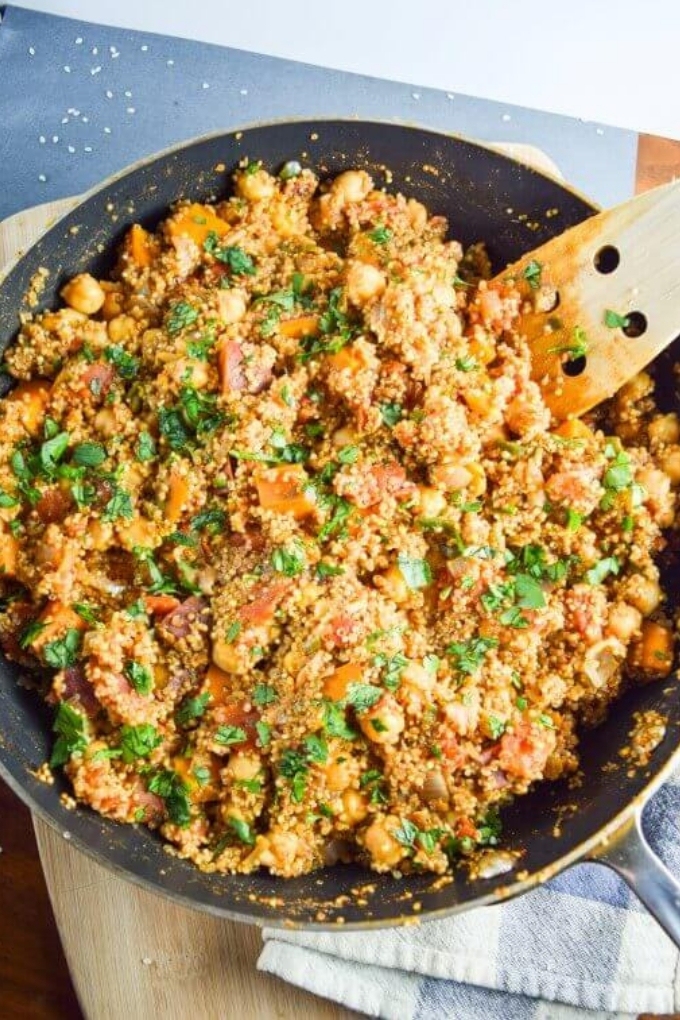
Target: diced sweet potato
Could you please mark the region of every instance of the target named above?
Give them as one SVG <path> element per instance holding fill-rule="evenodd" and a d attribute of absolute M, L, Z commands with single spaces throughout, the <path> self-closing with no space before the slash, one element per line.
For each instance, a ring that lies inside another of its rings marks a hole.
<path fill-rule="evenodd" d="M 649 620 L 643 620 L 640 640 L 631 646 L 629 660 L 632 667 L 644 674 L 651 680 L 665 677 L 670 673 L 673 663 L 674 638 L 670 625 Z"/>
<path fill-rule="evenodd" d="M 263 508 L 279 513 L 290 514 L 298 520 L 313 513 L 315 509 L 314 493 L 308 487 L 308 478 L 302 466 L 293 464 L 267 468 L 260 472 L 255 479 L 260 504 Z"/>
<path fill-rule="evenodd" d="M 169 477 L 169 489 L 165 507 L 165 515 L 167 520 L 171 523 L 176 523 L 181 517 L 189 496 L 189 486 L 186 477 L 174 470 Z"/>
<path fill-rule="evenodd" d="M 305 315 L 280 322 L 278 326 L 278 333 L 286 337 L 299 339 L 305 337 L 318 335 L 319 329 L 319 323 L 318 316 L 314 315 Z"/>
<path fill-rule="evenodd" d="M 28 432 L 32 435 L 36 435 L 41 428 L 49 398 L 51 385 L 47 380 L 37 379 L 20 383 L 5 399 L 8 404 L 21 403 L 22 407 L 21 414 L 21 421 Z"/>
<path fill-rule="evenodd" d="M 171 237 L 189 236 L 200 248 L 210 233 L 214 233 L 221 237 L 230 230 L 229 224 L 219 218 L 214 211 L 204 205 L 197 203 L 192 203 L 183 208 L 177 215 L 168 221 L 168 229 Z"/>
<path fill-rule="evenodd" d="M 125 241 L 125 246 L 132 260 L 138 267 L 143 268 L 150 267 L 154 256 L 152 241 L 148 232 L 140 224 L 134 224 L 130 229 Z"/>
<path fill-rule="evenodd" d="M 361 681 L 363 673 L 361 666 L 356 663 L 351 662 L 337 668 L 324 682 L 323 691 L 325 696 L 335 701 L 340 701 L 346 697 L 349 685 Z"/>

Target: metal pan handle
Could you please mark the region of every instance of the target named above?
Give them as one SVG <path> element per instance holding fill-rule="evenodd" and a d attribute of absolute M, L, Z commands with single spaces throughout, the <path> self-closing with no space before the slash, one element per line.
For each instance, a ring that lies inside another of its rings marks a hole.
<path fill-rule="evenodd" d="M 613 836 L 590 855 L 593 860 L 606 865 L 619 874 L 645 905 L 676 945 L 680 949 L 680 884 L 651 849 L 643 833 L 641 823 L 641 810 L 637 810 L 630 821 L 623 826 Z"/>

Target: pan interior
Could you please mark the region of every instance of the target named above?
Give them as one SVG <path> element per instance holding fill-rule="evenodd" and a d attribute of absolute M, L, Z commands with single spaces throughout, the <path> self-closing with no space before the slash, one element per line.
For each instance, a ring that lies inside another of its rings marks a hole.
<path fill-rule="evenodd" d="M 115 246 L 133 221 L 153 227 L 179 196 L 202 200 L 227 192 L 230 174 L 241 158 L 262 159 L 269 170 L 295 158 L 328 176 L 354 166 L 371 171 L 378 186 L 388 184 L 422 200 L 432 212 L 448 217 L 451 235 L 465 244 L 484 240 L 496 270 L 596 211 L 585 199 L 555 181 L 493 151 L 461 139 L 398 125 L 341 120 L 275 124 L 198 140 L 147 161 L 105 184 L 51 229 L 9 273 L 0 287 L 0 348 L 4 349 L 16 334 L 24 294 L 39 267 L 50 269 L 39 307 L 55 306 L 60 285 L 71 275 L 86 270 L 102 276 L 110 267 Z M 110 822 L 85 809 L 66 811 L 58 797 L 67 788 L 60 775 L 52 787 L 40 783 L 32 773 L 49 755 L 51 715 L 35 694 L 16 683 L 22 670 L 0 660 L 0 771 L 31 807 L 71 837 L 73 843 L 138 882 L 195 907 L 270 924 L 386 923 L 463 907 L 481 899 L 512 893 L 513 875 L 470 880 L 462 869 L 443 880 L 428 874 L 399 880 L 351 866 L 338 866 L 285 882 L 267 875 L 223 876 L 206 874 L 165 851 L 160 839 L 143 830 Z M 680 686 L 673 680 L 630 690 L 599 729 L 581 736 L 583 781 L 580 785 L 545 783 L 503 811 L 504 846 L 521 854 L 519 869 L 530 877 L 572 855 L 637 798 L 672 757 L 680 739 Z M 634 713 L 654 709 L 668 718 L 667 734 L 647 769 L 630 773 L 621 754 L 634 723 Z M 672 348 L 656 364 L 662 408 L 671 409 L 678 404 L 669 369 L 675 355 Z"/>

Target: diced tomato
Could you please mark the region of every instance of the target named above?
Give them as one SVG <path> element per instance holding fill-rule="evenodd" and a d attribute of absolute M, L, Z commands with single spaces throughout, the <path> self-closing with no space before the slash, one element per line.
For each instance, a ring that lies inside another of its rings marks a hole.
<path fill-rule="evenodd" d="M 244 605 L 238 610 L 237 617 L 241 623 L 253 626 L 261 626 L 270 623 L 273 618 L 276 609 L 289 589 L 289 582 L 283 580 L 255 586 L 252 592 L 253 597 L 251 601 Z"/>
<path fill-rule="evenodd" d="M 246 740 L 236 746 L 237 750 L 253 749 L 256 745 L 258 736 L 256 726 L 261 714 L 253 709 L 246 711 L 243 702 L 231 702 L 231 703 L 218 706 L 214 709 L 213 718 L 218 725 L 228 725 L 242 728 L 246 734 Z"/>
<path fill-rule="evenodd" d="M 82 374 L 81 378 L 84 385 L 83 394 L 90 397 L 94 396 L 104 398 L 107 394 L 114 379 L 115 375 L 115 368 L 111 365 L 101 362 L 95 362 L 87 367 Z"/>
<path fill-rule="evenodd" d="M 453 771 L 459 768 L 465 763 L 465 755 L 456 736 L 453 732 L 448 731 L 438 740 L 438 745 L 447 764 Z"/>
<path fill-rule="evenodd" d="M 159 595 L 145 595 L 143 599 L 146 610 L 153 615 L 162 616 L 173 611 L 180 605 L 180 601 L 173 596 L 165 594 Z"/>
<path fill-rule="evenodd" d="M 476 839 L 478 834 L 477 828 L 470 818 L 460 818 L 456 824 L 456 833 L 459 838 L 466 838 Z"/>
<path fill-rule="evenodd" d="M 59 486 L 49 486 L 42 494 L 35 507 L 36 513 L 44 524 L 48 524 L 62 521 L 69 512 L 73 506 L 73 500 L 69 491 Z"/>
<path fill-rule="evenodd" d="M 359 626 L 358 621 L 353 617 L 347 613 L 340 613 L 330 620 L 325 630 L 326 639 L 332 644 L 338 647 L 347 646 L 356 637 Z"/>
<path fill-rule="evenodd" d="M 555 736 L 551 729 L 535 726 L 529 720 L 517 723 L 512 733 L 504 733 L 500 742 L 499 765 L 504 772 L 522 779 L 536 779 L 542 774 L 547 760 L 555 744 Z"/>

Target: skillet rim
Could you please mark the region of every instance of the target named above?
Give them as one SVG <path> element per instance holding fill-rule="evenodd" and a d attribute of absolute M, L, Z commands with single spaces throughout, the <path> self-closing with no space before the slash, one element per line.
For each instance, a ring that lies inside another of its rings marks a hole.
<path fill-rule="evenodd" d="M 300 116 L 253 122 L 192 137 L 137 160 L 107 177 L 81 195 L 53 200 L 73 203 L 51 221 L 25 250 L 19 251 L 0 271 L 0 289 L 11 273 L 42 239 L 75 212 L 114 184 L 157 161 L 197 145 L 225 138 L 232 140 L 239 132 L 245 137 L 250 131 L 295 124 L 308 124 L 319 130 L 340 124 L 387 127 L 453 140 L 489 153 L 510 166 L 519 166 L 573 196 L 595 213 L 601 208 L 577 188 L 523 159 L 508 155 L 495 143 L 481 141 L 453 132 L 447 132 L 406 121 L 361 118 L 357 116 L 308 117 Z M 626 827 L 680 762 L 679 745 L 661 765 L 655 768 L 648 781 L 614 817 L 592 835 L 555 860 L 524 878 L 517 878 L 494 890 L 467 901 L 436 909 L 428 909 L 417 915 L 405 914 L 392 918 L 345 922 L 342 930 L 370 930 L 440 919 L 482 906 L 496 904 L 523 894 L 551 879 L 569 867 L 594 855 Z M 128 870 L 72 833 L 65 836 L 63 827 L 12 774 L 0 757 L 0 776 L 31 812 L 75 847 L 104 868 L 147 892 L 166 897 L 174 903 L 215 916 L 265 927 L 337 932 L 339 923 L 312 920 L 298 921 L 284 917 L 265 917 L 196 900 L 189 896 L 163 886 L 156 881 Z"/>

